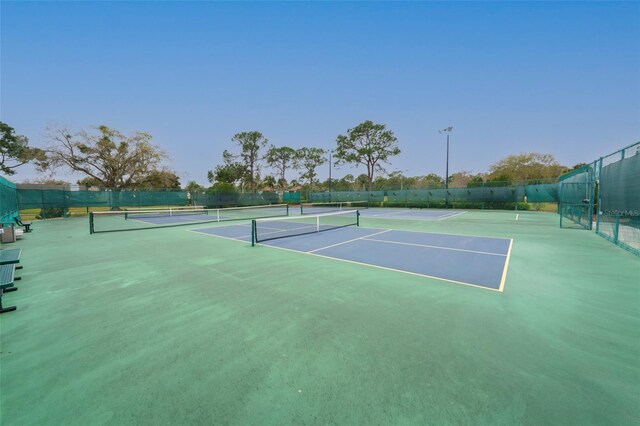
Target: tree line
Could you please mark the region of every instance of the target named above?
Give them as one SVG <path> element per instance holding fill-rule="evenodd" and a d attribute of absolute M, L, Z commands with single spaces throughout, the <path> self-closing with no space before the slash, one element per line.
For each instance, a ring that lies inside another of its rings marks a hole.
<path fill-rule="evenodd" d="M 334 148 L 328 150 L 316 147 L 295 148 L 273 145 L 260 131 L 246 131 L 235 134 L 231 139 L 234 149 L 223 151 L 221 163 L 209 170 L 207 176 L 212 191 L 243 191 L 304 189 L 315 190 L 356 191 L 395 188 L 429 188 L 442 187 L 445 183 L 443 178 L 433 173 L 422 176 L 405 177 L 402 171 L 387 172 L 385 168 L 391 164 L 391 159 L 401 153 L 395 134 L 386 125 L 365 121 L 337 136 Z M 72 131 L 64 127 L 49 128 L 46 134 L 47 146 L 43 148 L 29 147 L 27 137 L 18 134 L 6 123 L 0 122 L 0 171 L 9 176 L 15 174 L 15 168 L 30 162 L 34 163 L 38 171 L 44 173 L 66 169 L 84 175 L 77 184 L 122 190 L 160 188 L 181 190 L 180 178 L 166 164 L 169 158 L 165 151 L 151 143 L 152 134 L 137 131 L 128 136 L 115 129 L 103 125 L 91 130 Z M 571 169 L 559 164 L 552 155 L 532 152 L 507 156 L 492 165 L 487 173 L 474 174 L 464 171 L 454 173 L 449 177 L 448 186 L 462 187 L 491 182 L 556 178 Z M 317 177 L 317 169 L 331 160 L 334 166 L 348 165 L 365 167 L 366 173 L 356 176 L 350 174 L 321 182 Z M 184 187 L 190 191 L 203 191 L 207 189 L 190 180 Z M 265 167 L 271 171 L 263 175 Z M 585 164 L 577 164 L 572 170 Z"/>
<path fill-rule="evenodd" d="M 225 150 L 223 154 L 223 163 L 208 172 L 208 180 L 216 189 L 227 190 L 241 186 L 253 191 L 262 187 L 277 188 L 281 190 L 302 186 L 309 188 L 319 184 L 317 177 L 317 169 L 331 159 L 336 167 L 345 164 L 366 166 L 367 172 L 366 176 L 368 189 L 372 187 L 375 173 L 384 173 L 383 165 L 389 163 L 390 158 L 400 153 L 397 141 L 392 131 L 386 129 L 385 125 L 366 121 L 348 130 L 345 135 L 337 135 L 335 148 L 331 150 L 314 147 L 304 147 L 297 149 L 286 146 L 274 146 L 260 131 L 238 132 L 231 140 L 238 147 L 236 152 Z M 265 164 L 274 172 L 262 177 L 261 172 Z M 287 181 L 287 172 L 296 172 L 296 178 Z"/>

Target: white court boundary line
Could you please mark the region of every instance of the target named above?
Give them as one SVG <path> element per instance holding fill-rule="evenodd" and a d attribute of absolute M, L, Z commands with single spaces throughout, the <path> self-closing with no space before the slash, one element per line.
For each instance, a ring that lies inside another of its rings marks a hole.
<path fill-rule="evenodd" d="M 323 247 L 309 251 L 305 252 L 308 253 L 312 253 L 334 247 L 352 242 L 359 240 L 362 240 L 374 235 L 377 235 L 391 231 L 392 230 L 389 229 L 365 236 L 338 243 Z"/>
<path fill-rule="evenodd" d="M 390 229 L 391 231 L 402 232 L 406 232 L 420 234 L 429 234 L 445 236 L 464 237 L 469 237 L 481 239 L 500 240 L 508 240 L 511 238 L 501 237 L 491 237 L 482 235 L 470 234 L 443 233 L 426 231 L 414 231 L 403 229 Z M 382 229 L 380 228 L 371 228 L 360 226 L 360 228 L 371 229 Z"/>
<path fill-rule="evenodd" d="M 466 213 L 466 211 L 463 211 L 459 212 L 445 216 L 441 218 L 437 219 L 438 221 L 446 219 L 460 215 Z"/>
<path fill-rule="evenodd" d="M 363 237 L 364 240 L 392 244 L 414 246 L 419 247 L 440 249 L 443 250 L 459 251 L 485 255 L 498 256 L 506 257 L 508 254 L 493 253 L 473 250 L 453 248 L 454 247 L 447 247 L 428 245 L 424 244 L 410 243 L 394 241 L 390 241 L 382 240 L 371 238 Z"/>
<path fill-rule="evenodd" d="M 361 219 L 365 219 L 369 218 L 380 219 L 404 220 L 413 221 L 440 221 L 466 213 L 466 211 L 462 211 L 454 213 L 447 214 L 443 216 L 433 217 L 411 217 L 407 216 L 401 217 L 392 217 L 395 215 L 399 215 L 406 214 L 413 211 L 419 211 L 417 210 L 403 210 L 399 211 L 395 211 L 387 214 L 386 213 L 369 215 L 361 213 Z"/>
<path fill-rule="evenodd" d="M 506 281 L 507 271 L 511 255 L 511 252 L 513 244 L 513 239 L 511 239 L 510 242 L 508 251 L 506 259 L 500 284 L 499 290 L 501 293 L 504 289 L 505 283 Z"/>

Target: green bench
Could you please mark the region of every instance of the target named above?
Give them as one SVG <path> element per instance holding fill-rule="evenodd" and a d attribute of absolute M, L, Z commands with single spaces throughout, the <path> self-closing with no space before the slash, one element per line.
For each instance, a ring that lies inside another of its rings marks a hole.
<path fill-rule="evenodd" d="M 3 307 L 2 302 L 2 298 L 4 293 L 16 291 L 18 287 L 14 287 L 14 281 L 20 280 L 20 277 L 15 277 L 15 271 L 16 267 L 15 264 L 7 264 L 3 265 L 0 265 L 0 314 L 7 312 L 14 311 L 17 309 L 15 306 Z"/>
<path fill-rule="evenodd" d="M 23 222 L 20 216 L 15 216 L 14 219 L 15 223 L 19 226 L 21 226 L 24 228 L 24 232 L 30 232 L 32 231 L 31 227 L 32 223 L 30 222 Z"/>
<path fill-rule="evenodd" d="M 0 265 L 12 264 L 16 264 L 20 262 L 21 255 L 22 249 L 7 249 L 3 250 L 0 250 Z M 22 269 L 22 266 L 16 266 L 16 269 Z"/>

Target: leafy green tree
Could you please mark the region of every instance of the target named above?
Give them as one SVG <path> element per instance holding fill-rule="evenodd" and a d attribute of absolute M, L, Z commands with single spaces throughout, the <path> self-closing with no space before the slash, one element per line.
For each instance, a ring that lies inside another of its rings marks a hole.
<path fill-rule="evenodd" d="M 205 191 L 205 188 L 193 180 L 190 180 L 185 186 L 184 190 L 190 193 L 197 193 Z"/>
<path fill-rule="evenodd" d="M 484 183 L 484 186 L 501 187 L 511 186 L 512 184 L 510 177 L 506 174 L 500 174 L 496 175 L 492 175 L 488 177 Z"/>
<path fill-rule="evenodd" d="M 195 195 L 204 193 L 207 189 L 193 180 L 191 180 L 186 184 L 184 189 L 187 193 L 188 200 L 190 205 L 196 205 L 197 201 Z"/>
<path fill-rule="evenodd" d="M 160 189 L 165 189 L 180 190 L 181 188 L 179 177 L 172 171 L 167 169 L 162 169 L 160 170 L 152 170 L 140 183 L 136 188 L 153 189 L 157 188 Z"/>
<path fill-rule="evenodd" d="M 337 148 L 335 154 L 337 160 L 336 164 L 363 164 L 367 169 L 368 188 L 371 189 L 375 171 L 384 172 L 383 164 L 388 164 L 390 157 L 398 155 L 401 152 L 397 145 L 397 139 L 391 130 L 387 130 L 385 125 L 381 124 L 376 124 L 371 121 L 366 121 L 347 131 L 347 135 L 339 135 L 337 138 Z"/>
<path fill-rule="evenodd" d="M 356 178 L 353 184 L 354 185 L 354 189 L 358 191 L 365 191 L 367 188 L 368 183 L 369 185 L 369 176 L 365 174 L 361 174 L 356 177 Z"/>
<path fill-rule="evenodd" d="M 403 171 L 395 171 L 390 173 L 384 183 L 384 187 L 379 186 L 375 183 L 377 183 L 379 178 L 374 181 L 374 187 L 377 189 L 381 189 L 385 188 L 392 189 L 407 189 L 406 184 L 408 183 L 408 179 L 403 175 Z"/>
<path fill-rule="evenodd" d="M 126 136 L 116 130 L 103 125 L 98 127 L 95 132 L 81 131 L 74 133 L 65 128 L 57 128 L 49 129 L 48 137 L 50 145 L 45 151 L 47 157 L 37 162 L 40 171 L 44 171 L 61 167 L 65 167 L 84 174 L 91 178 L 102 187 L 116 189 L 129 189 L 138 187 L 160 164 L 167 157 L 165 153 L 150 142 L 152 138 L 150 134 L 142 132 L 136 132 L 130 136 Z"/>
<path fill-rule="evenodd" d="M 515 155 L 510 155 L 499 161 L 491 166 L 488 175 L 488 180 L 496 181 L 498 177 L 505 177 L 507 181 L 549 178 L 555 178 L 559 176 L 568 169 L 564 166 L 560 165 L 551 154 L 533 153 L 527 153 Z"/>
<path fill-rule="evenodd" d="M 465 171 L 461 171 L 463 172 L 458 172 L 454 173 L 449 176 L 449 188 L 464 188 L 468 186 L 468 184 L 474 177 L 471 172 Z"/>
<path fill-rule="evenodd" d="M 383 176 L 379 176 L 374 179 L 374 181 L 372 187 L 373 190 L 382 190 L 390 187 L 391 184 L 390 181 L 393 182 L 393 179 L 388 179 Z"/>
<path fill-rule="evenodd" d="M 14 128 L 5 123 L 0 121 L 0 171 L 7 175 L 13 175 L 17 172 L 13 169 L 32 161 L 40 161 L 44 160 L 44 151 L 38 148 L 28 147 L 28 137 L 15 134 Z"/>
<path fill-rule="evenodd" d="M 587 166 L 587 163 L 578 163 L 572 167 L 565 172 L 565 173 L 582 168 L 582 167 Z"/>
<path fill-rule="evenodd" d="M 421 189 L 444 188 L 444 179 L 436 174 L 432 173 L 424 176 L 411 177 L 407 178 L 404 184 L 406 188 Z"/>
<path fill-rule="evenodd" d="M 93 187 L 99 187 L 102 185 L 101 182 L 96 179 L 92 177 L 86 177 L 77 181 L 77 184 L 80 185 L 84 186 L 88 188 Z"/>
<path fill-rule="evenodd" d="M 219 165 L 215 167 L 214 171 L 208 171 L 208 179 L 210 183 L 222 182 L 225 183 L 235 184 L 240 181 L 242 181 L 245 175 L 245 169 L 243 165 L 237 162 L 233 162 L 222 165 Z"/>
<path fill-rule="evenodd" d="M 296 188 L 302 186 L 298 180 L 296 179 L 291 179 L 289 188 L 290 187 Z"/>
<path fill-rule="evenodd" d="M 475 187 L 482 186 L 484 179 L 482 175 L 481 174 L 477 174 L 473 176 L 472 176 L 470 180 L 467 183 L 467 187 Z"/>
<path fill-rule="evenodd" d="M 286 184 L 286 171 L 290 168 L 297 168 L 297 162 L 298 158 L 294 149 L 289 147 L 276 147 L 272 145 L 268 151 L 265 158 L 268 165 L 277 171 L 277 182 L 281 189 L 285 190 Z"/>
<path fill-rule="evenodd" d="M 439 186 L 443 186 L 444 184 L 444 179 L 438 175 L 434 173 L 430 173 L 422 178 L 422 180 L 426 183 L 430 185 Z"/>
<path fill-rule="evenodd" d="M 325 152 L 323 149 L 317 148 L 310 148 L 304 147 L 296 150 L 297 163 L 300 169 L 300 180 L 306 180 L 310 190 L 316 178 L 317 174 L 316 169 L 327 161 L 324 156 Z"/>
<path fill-rule="evenodd" d="M 236 187 L 232 184 L 227 182 L 215 182 L 211 187 L 206 190 L 206 193 L 214 193 L 212 194 L 221 193 L 226 193 L 228 194 L 237 193 Z"/>
<path fill-rule="evenodd" d="M 255 191 L 259 173 L 260 165 L 262 158 L 260 154 L 261 149 L 267 145 L 268 141 L 259 131 L 249 131 L 235 134 L 231 141 L 240 146 L 240 154 L 235 154 L 227 150 L 223 151 L 223 158 L 225 166 L 239 164 L 242 166 L 242 179 L 249 184 L 251 191 Z"/>
<path fill-rule="evenodd" d="M 343 189 L 348 191 L 356 189 L 355 176 L 351 174 L 346 174 L 343 178 L 339 180 L 339 183 Z"/>
<path fill-rule="evenodd" d="M 265 189 L 266 188 L 271 189 L 275 188 L 276 184 L 276 179 L 274 176 L 268 175 L 261 181 L 261 189 Z"/>

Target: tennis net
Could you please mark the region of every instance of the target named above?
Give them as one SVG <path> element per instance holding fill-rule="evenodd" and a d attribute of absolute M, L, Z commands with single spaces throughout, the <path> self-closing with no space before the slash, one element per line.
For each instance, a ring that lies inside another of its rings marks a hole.
<path fill-rule="evenodd" d="M 163 217 L 185 216 L 196 215 L 205 215 L 209 216 L 210 212 L 215 212 L 220 209 L 206 209 L 202 207 L 198 209 L 145 209 L 128 211 L 130 210 L 124 210 L 125 220 L 132 219 L 141 219 Z"/>
<path fill-rule="evenodd" d="M 259 243 L 271 240 L 316 233 L 340 228 L 350 226 L 359 226 L 359 218 L 360 214 L 358 210 L 344 210 L 346 211 L 332 212 L 324 214 L 274 218 L 270 218 L 256 219 L 252 220 L 252 246 Z"/>
<path fill-rule="evenodd" d="M 119 211 L 99 211 L 90 213 L 90 233 L 111 232 L 118 231 L 152 229 L 185 225 L 192 225 L 204 223 L 276 217 L 288 215 L 288 205 L 284 204 L 212 209 L 199 208 L 187 209 L 170 209 L 158 210 L 154 209 Z"/>
<path fill-rule="evenodd" d="M 300 212 L 302 215 L 309 214 L 319 214 L 328 212 L 350 210 L 360 210 L 368 208 L 368 201 L 347 201 L 343 202 L 333 202 L 311 203 L 302 203 L 300 206 Z"/>
<path fill-rule="evenodd" d="M 188 206 L 184 206 L 162 207 L 144 207 L 136 208 L 132 211 L 144 212 L 145 211 L 161 211 L 173 213 L 175 212 L 188 211 L 202 210 L 206 209 L 206 206 L 196 205 L 192 205 Z M 129 211 L 129 209 L 122 209 L 125 211 Z"/>

